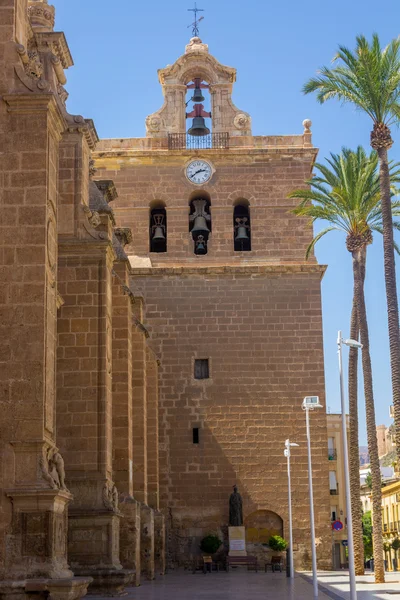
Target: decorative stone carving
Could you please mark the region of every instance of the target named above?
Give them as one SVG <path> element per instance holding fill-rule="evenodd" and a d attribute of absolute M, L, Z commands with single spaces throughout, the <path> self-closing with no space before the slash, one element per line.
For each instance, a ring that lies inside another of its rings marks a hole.
<path fill-rule="evenodd" d="M 237 129 L 242 130 L 246 129 L 248 128 L 250 124 L 250 120 L 249 116 L 243 113 L 239 113 L 235 116 L 234 120 L 234 124 Z"/>
<path fill-rule="evenodd" d="M 146 132 L 156 133 L 160 131 L 161 125 L 161 119 L 157 116 L 149 115 L 146 119 Z"/>
<path fill-rule="evenodd" d="M 95 160 L 92 158 L 90 158 L 89 161 L 89 177 L 90 179 L 96 174 L 97 170 L 95 166 Z"/>
<path fill-rule="evenodd" d="M 130 228 L 115 228 L 115 234 L 119 242 L 123 247 L 132 242 L 132 232 Z"/>
<path fill-rule="evenodd" d="M 61 101 L 64 107 L 66 106 L 66 102 L 69 96 L 69 94 L 65 88 L 60 84 L 58 84 L 57 89 L 58 94 Z"/>
<path fill-rule="evenodd" d="M 191 37 L 189 44 L 187 44 L 185 48 L 185 52 L 186 54 L 192 52 L 204 52 L 208 53 L 208 45 L 203 43 L 201 39 L 198 37 L 193 37 L 192 39 Z"/>
<path fill-rule="evenodd" d="M 65 473 L 64 460 L 56 447 L 51 447 L 46 450 L 40 460 L 40 467 L 43 478 L 50 486 L 53 489 L 59 489 L 68 491 L 65 482 Z"/>
<path fill-rule="evenodd" d="M 33 79 L 38 79 L 42 76 L 43 70 L 43 65 L 40 59 L 38 52 L 34 50 L 27 51 L 23 45 L 18 44 L 16 48 L 19 55 L 23 64 L 25 73 Z"/>
<path fill-rule="evenodd" d="M 312 121 L 309 119 L 305 119 L 302 124 L 303 124 L 304 130 L 303 134 L 304 133 L 311 133 L 311 129 Z"/>
<path fill-rule="evenodd" d="M 102 493 L 104 506 L 109 510 L 118 510 L 118 491 L 115 484 L 107 480 L 104 484 Z"/>
<path fill-rule="evenodd" d="M 32 27 L 41 31 L 52 31 L 54 27 L 55 21 L 55 10 L 54 6 L 48 5 L 47 1 L 41 2 L 34 0 L 30 0 L 28 8 L 28 15 L 31 22 Z"/>

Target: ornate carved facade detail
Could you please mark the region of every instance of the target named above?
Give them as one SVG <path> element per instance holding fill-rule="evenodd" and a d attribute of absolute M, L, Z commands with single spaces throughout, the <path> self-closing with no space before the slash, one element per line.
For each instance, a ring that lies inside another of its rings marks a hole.
<path fill-rule="evenodd" d="M 207 83 L 211 94 L 212 131 L 228 133 L 232 136 L 251 136 L 251 119 L 249 114 L 239 110 L 233 103 L 231 96 L 233 85 L 236 80 L 236 69 L 221 64 L 209 53 L 208 45 L 203 43 L 200 38 L 194 36 L 186 47 L 185 52 L 174 64 L 159 70 L 159 81 L 163 89 L 164 103 L 160 109 L 146 118 L 146 137 L 165 137 L 171 133 L 186 133 L 186 108 L 185 104 L 188 83 L 196 79 Z"/>
<path fill-rule="evenodd" d="M 34 29 L 38 29 L 44 31 L 52 31 L 54 27 L 55 23 L 55 11 L 54 6 L 48 4 L 46 0 L 44 2 L 36 0 L 30 0 L 28 7 L 28 16 L 30 20 L 31 24 Z"/>
<path fill-rule="evenodd" d="M 47 482 L 52 489 L 58 489 L 68 491 L 65 482 L 65 473 L 64 460 L 56 447 L 51 447 L 43 451 L 43 455 L 40 459 L 40 468 L 43 479 Z"/>
<path fill-rule="evenodd" d="M 118 491 L 116 485 L 109 481 L 106 481 L 104 484 L 102 493 L 103 503 L 106 509 L 111 510 L 118 510 Z"/>

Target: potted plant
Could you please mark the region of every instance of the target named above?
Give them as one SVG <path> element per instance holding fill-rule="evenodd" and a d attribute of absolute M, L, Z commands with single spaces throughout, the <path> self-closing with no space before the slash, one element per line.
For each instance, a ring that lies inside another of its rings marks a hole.
<path fill-rule="evenodd" d="M 210 534 L 201 539 L 200 547 L 203 552 L 208 555 L 212 555 L 216 553 L 220 547 L 222 543 L 218 536 L 214 534 Z"/>
<path fill-rule="evenodd" d="M 288 546 L 288 542 L 280 536 L 278 535 L 274 535 L 269 538 L 268 544 L 271 549 L 276 552 L 281 552 L 285 551 Z"/>
<path fill-rule="evenodd" d="M 281 571 L 282 569 L 283 558 L 281 553 L 285 551 L 288 546 L 288 542 L 279 535 L 274 535 L 269 538 L 268 544 L 272 551 L 280 553 L 277 555 L 273 555 L 271 559 L 271 565 L 272 571 L 277 570 Z"/>

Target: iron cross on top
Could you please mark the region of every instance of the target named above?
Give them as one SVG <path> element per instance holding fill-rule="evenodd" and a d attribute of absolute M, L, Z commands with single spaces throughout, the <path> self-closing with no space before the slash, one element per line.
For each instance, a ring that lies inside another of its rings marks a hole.
<path fill-rule="evenodd" d="M 204 9 L 201 9 L 197 8 L 197 4 L 195 1 L 194 8 L 192 9 L 188 9 L 188 11 L 194 12 L 195 18 L 194 23 L 193 23 L 187 27 L 192 27 L 192 31 L 193 37 L 198 37 L 199 35 L 199 22 L 205 18 L 202 15 L 198 20 L 197 17 L 197 13 L 200 12 L 204 12 Z"/>

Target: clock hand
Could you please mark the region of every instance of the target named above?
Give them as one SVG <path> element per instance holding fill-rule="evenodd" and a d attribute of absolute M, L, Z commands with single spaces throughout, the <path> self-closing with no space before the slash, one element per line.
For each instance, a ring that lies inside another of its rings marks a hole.
<path fill-rule="evenodd" d="M 201 172 L 205 172 L 207 170 L 205 169 L 200 169 L 196 171 L 193 175 L 194 176 Z"/>

